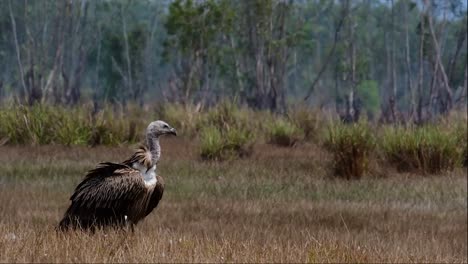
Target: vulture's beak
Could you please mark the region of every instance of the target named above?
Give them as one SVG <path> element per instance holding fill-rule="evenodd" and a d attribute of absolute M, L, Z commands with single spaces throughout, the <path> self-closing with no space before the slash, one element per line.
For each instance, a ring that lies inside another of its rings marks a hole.
<path fill-rule="evenodd" d="M 177 132 L 176 129 L 173 128 L 172 127 L 168 133 L 173 135 L 176 136 L 177 136 Z"/>

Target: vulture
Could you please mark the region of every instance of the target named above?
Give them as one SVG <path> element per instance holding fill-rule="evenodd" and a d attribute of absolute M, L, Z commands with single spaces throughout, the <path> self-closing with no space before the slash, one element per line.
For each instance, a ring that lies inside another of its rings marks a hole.
<path fill-rule="evenodd" d="M 163 121 L 158 120 L 150 123 L 146 131 L 146 146 L 142 145 L 130 158 L 121 163 L 104 162 L 99 164 L 95 169 L 90 170 L 82 181 L 76 188 L 70 199 L 71 203 L 57 229 L 64 231 L 70 228 L 90 229 L 110 227 L 117 228 L 130 227 L 132 231 L 137 223 L 151 213 L 158 204 L 162 197 L 164 189 L 164 182 L 162 177 L 157 174 L 156 168 L 161 155 L 161 150 L 159 142 L 160 137 L 167 134 L 177 135 L 176 130 Z"/>

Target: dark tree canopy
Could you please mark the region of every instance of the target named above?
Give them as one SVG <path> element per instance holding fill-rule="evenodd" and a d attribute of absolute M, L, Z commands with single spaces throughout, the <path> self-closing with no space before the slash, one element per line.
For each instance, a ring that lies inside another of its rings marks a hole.
<path fill-rule="evenodd" d="M 43 102 L 58 104 L 77 104 L 84 101 L 119 103 L 134 102 L 140 104 L 159 102 L 211 105 L 225 98 L 237 98 L 237 102 L 254 108 L 284 111 L 289 103 L 303 101 L 312 106 L 334 109 L 344 115 L 355 115 L 354 104 L 370 116 L 382 115 L 391 121 L 394 110 L 421 118 L 424 113 L 444 113 L 461 104 L 466 106 L 467 46 L 467 3 L 460 0 L 443 1 L 433 0 L 394 0 L 382 1 L 360 0 L 328 1 L 243 0 L 239 1 L 220 0 L 128 1 L 2 1 L 0 21 L 0 65 L 0 97 L 4 102 L 13 100 L 28 104 Z"/>

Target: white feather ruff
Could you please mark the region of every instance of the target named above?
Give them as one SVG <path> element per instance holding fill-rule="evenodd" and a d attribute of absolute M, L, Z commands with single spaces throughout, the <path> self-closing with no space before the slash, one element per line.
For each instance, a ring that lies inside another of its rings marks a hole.
<path fill-rule="evenodd" d="M 146 186 L 151 186 L 156 184 L 157 183 L 156 172 L 156 167 L 155 165 L 148 170 L 146 167 L 139 163 L 136 162 L 131 166 L 135 169 L 139 171 L 144 181 Z"/>

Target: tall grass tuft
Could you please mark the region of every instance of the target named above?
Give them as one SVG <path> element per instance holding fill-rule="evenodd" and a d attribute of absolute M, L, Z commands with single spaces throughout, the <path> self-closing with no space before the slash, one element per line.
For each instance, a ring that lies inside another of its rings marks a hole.
<path fill-rule="evenodd" d="M 224 141 L 221 132 L 217 127 L 213 126 L 209 126 L 202 129 L 200 135 L 200 146 L 201 144 L 200 154 L 203 159 L 207 159 L 214 160 L 221 158 L 223 154 Z"/>
<path fill-rule="evenodd" d="M 321 118 L 320 113 L 309 108 L 305 106 L 297 106 L 289 110 L 289 116 L 292 123 L 303 132 L 304 139 L 308 141 L 314 141 L 318 139 L 319 132 L 320 128 L 323 123 L 323 119 Z"/>
<path fill-rule="evenodd" d="M 215 126 L 222 130 L 227 130 L 233 127 L 246 129 L 253 130 L 254 128 L 252 120 L 250 118 L 250 113 L 248 109 L 240 108 L 232 102 L 223 101 L 205 113 L 203 120 L 199 123 L 199 127 L 207 124 Z"/>
<path fill-rule="evenodd" d="M 462 154 L 461 159 L 462 157 L 462 162 L 461 162 L 464 167 L 468 167 L 468 149 L 467 136 L 467 132 L 465 128 L 465 131 L 460 141 L 461 141 L 461 145 L 460 145 L 462 150 Z"/>
<path fill-rule="evenodd" d="M 198 124 L 200 133 L 200 154 L 203 159 L 216 160 L 221 160 L 247 156 L 251 154 L 254 140 L 254 130 L 247 110 L 240 109 L 234 104 L 227 102 L 223 102 L 206 113 L 202 121 Z"/>
<path fill-rule="evenodd" d="M 215 126 L 211 125 L 202 129 L 200 135 L 200 155 L 203 159 L 210 160 L 224 160 L 248 156 L 252 153 L 253 141 L 251 135 L 248 131 L 237 128 L 230 128 L 226 130 L 221 130 Z"/>
<path fill-rule="evenodd" d="M 11 144 L 29 144 L 38 145 L 51 144 L 74 145 L 115 145 L 128 142 L 133 143 L 141 139 L 141 136 L 135 132 L 142 130 L 146 121 L 133 117 L 117 113 L 108 107 L 97 113 L 93 114 L 91 110 L 84 107 L 68 108 L 60 106 L 54 106 L 38 104 L 30 107 L 14 105 L 0 109 L 0 142 Z"/>
<path fill-rule="evenodd" d="M 157 107 L 156 111 L 158 118 L 164 120 L 183 133 L 183 135 L 191 137 L 195 136 L 199 131 L 200 127 L 197 125 L 202 121 L 203 115 L 201 111 L 200 106 L 196 106 L 188 104 L 187 105 L 177 104 L 162 104 Z"/>
<path fill-rule="evenodd" d="M 453 169 L 460 161 L 461 154 L 457 146 L 457 137 L 453 135 L 450 131 L 445 131 L 434 125 L 425 125 L 427 126 L 413 128 L 393 127 L 389 127 L 385 129 L 381 143 L 382 149 L 387 160 L 396 167 L 399 172 L 418 172 L 424 174 L 435 174 Z"/>
<path fill-rule="evenodd" d="M 273 120 L 269 127 L 268 135 L 268 139 L 269 143 L 274 144 L 280 146 L 290 147 L 295 145 L 302 137 L 302 131 L 293 123 L 283 119 L 279 118 Z"/>
<path fill-rule="evenodd" d="M 468 129 L 467 125 L 466 120 L 465 120 L 461 122 L 457 122 L 457 124 L 452 127 L 452 132 L 451 132 L 456 139 L 457 143 L 458 151 L 460 154 L 460 164 L 465 167 L 467 167 L 468 165 Z"/>
<path fill-rule="evenodd" d="M 339 177 L 343 177 L 347 179 L 355 178 L 359 179 L 368 171 L 369 155 L 373 152 L 375 145 L 375 140 L 368 123 L 357 123 L 348 125 L 340 123 L 336 123 L 331 125 L 330 124 L 324 146 L 333 154 L 334 167 L 335 175 Z"/>

